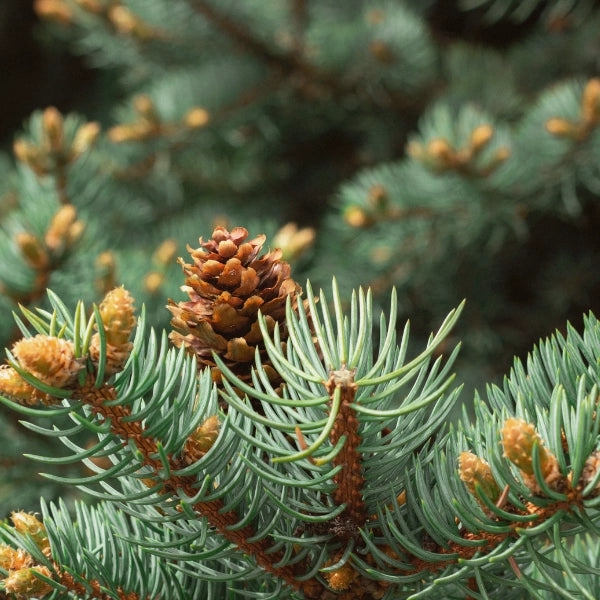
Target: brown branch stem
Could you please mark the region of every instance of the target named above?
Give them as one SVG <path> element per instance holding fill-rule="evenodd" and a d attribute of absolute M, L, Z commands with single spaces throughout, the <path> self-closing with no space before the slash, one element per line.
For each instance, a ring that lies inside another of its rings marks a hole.
<path fill-rule="evenodd" d="M 478 553 L 485 554 L 492 551 L 495 547 L 510 537 L 518 537 L 516 527 L 523 528 L 538 526 L 560 511 L 571 512 L 575 509 L 583 510 L 583 498 L 581 494 L 581 486 L 568 491 L 566 500 L 557 501 L 544 507 L 539 507 L 532 504 L 528 507 L 528 512 L 515 510 L 515 514 L 522 516 L 531 515 L 531 522 L 513 522 L 513 529 L 507 532 L 497 533 L 491 533 L 483 530 L 474 533 L 468 530 L 463 530 L 461 537 L 467 540 L 482 540 L 482 546 L 464 546 L 456 542 L 449 543 L 448 548 L 436 547 L 433 551 L 442 554 L 457 554 L 457 557 L 452 557 L 447 560 L 441 560 L 437 563 L 427 562 L 420 559 L 413 559 L 414 570 L 402 574 L 407 574 L 425 571 L 435 572 L 444 568 L 452 563 L 456 563 L 460 560 L 473 558 Z M 510 567 L 514 569 L 512 562 Z"/>
<path fill-rule="evenodd" d="M 239 514 L 232 510 L 223 512 L 224 504 L 221 499 L 209 501 L 198 501 L 192 506 L 195 512 L 207 518 L 210 524 L 224 537 L 246 554 L 253 556 L 259 566 L 276 577 L 281 579 L 294 588 L 307 591 L 310 583 L 296 581 L 296 570 L 289 566 L 280 567 L 274 566 L 284 558 L 283 551 L 271 552 L 269 543 L 265 538 L 251 542 L 247 541 L 257 534 L 251 526 L 240 528 L 233 528 L 240 520 Z M 157 444 L 153 438 L 144 434 L 144 430 L 141 422 L 124 420 L 131 415 L 130 407 L 121 405 L 107 406 L 105 402 L 116 400 L 116 390 L 109 386 L 95 387 L 93 381 L 89 381 L 74 394 L 80 399 L 91 406 L 94 413 L 110 419 L 112 432 L 124 441 L 132 439 L 144 457 L 144 463 L 157 473 L 165 469 L 161 462 L 157 457 Z M 188 497 L 195 497 L 197 478 L 193 476 L 180 476 L 172 475 L 162 483 L 166 492 L 173 493 L 182 489 Z M 171 474 L 183 466 L 173 457 L 169 457 Z"/>
<path fill-rule="evenodd" d="M 346 508 L 342 516 L 347 518 L 349 527 L 344 529 L 349 537 L 358 534 L 358 528 L 364 526 L 368 517 L 362 493 L 365 482 L 362 473 L 361 456 L 357 449 L 361 441 L 358 432 L 359 421 L 354 410 L 351 405 L 354 401 L 357 387 L 354 381 L 354 370 L 348 370 L 343 364 L 342 369 L 330 372 L 330 377 L 325 386 L 332 402 L 337 389 L 340 394 L 340 407 L 330 434 L 330 442 L 334 448 L 344 435 L 346 439 L 342 449 L 333 460 L 335 466 L 342 467 L 334 477 L 336 488 L 334 492 L 334 499 L 337 505 L 346 504 Z"/>
<path fill-rule="evenodd" d="M 202 0 L 193 0 L 192 5 L 200 14 L 239 46 L 258 57 L 271 66 L 283 71 L 301 73 L 312 78 L 317 75 L 316 68 L 304 62 L 294 53 L 274 53 L 269 46 L 254 36 L 246 29 L 228 16 L 216 10 L 206 2 Z"/>
<path fill-rule="evenodd" d="M 55 568 L 59 576 L 59 583 L 67 587 L 69 591 L 73 592 L 81 597 L 90 597 L 99 600 L 113 600 L 114 596 L 102 592 L 101 585 L 97 580 L 86 580 L 86 585 L 77 580 L 70 574 L 62 570 L 55 564 Z M 117 592 L 120 600 L 140 600 L 140 598 L 135 592 L 124 592 L 119 588 Z"/>
<path fill-rule="evenodd" d="M 307 0 L 290 0 L 290 10 L 293 21 L 293 50 L 296 54 L 296 56 L 300 56 L 303 51 L 304 43 L 304 36 L 308 18 L 308 13 Z"/>
<path fill-rule="evenodd" d="M 330 435 L 330 442 L 336 446 L 345 435 L 344 446 L 333 461 L 342 468 L 334 477 L 336 488 L 333 495 L 337 504 L 345 504 L 346 508 L 333 532 L 336 538 L 342 543 L 359 534 L 359 529 L 367 527 L 372 519 L 368 516 L 362 494 L 365 483 L 358 448 L 360 441 L 358 430 L 359 422 L 351 405 L 355 400 L 357 387 L 354 381 L 354 371 L 344 367 L 331 372 L 329 380 L 324 384 L 332 400 L 339 393 L 339 410 Z M 275 566 L 283 560 L 283 552 L 273 552 L 267 539 L 249 542 L 257 533 L 252 526 L 235 529 L 241 518 L 235 510 L 224 511 L 224 502 L 220 499 L 194 502 L 192 509 L 199 515 L 203 516 L 219 533 L 240 550 L 253 558 L 263 570 L 303 593 L 305 598 L 318 599 L 328 593 L 322 583 L 314 577 L 301 583 L 295 577 L 306 572 L 307 565 L 302 561 L 293 566 Z M 106 403 L 117 399 L 116 389 L 106 385 L 96 388 L 91 380 L 75 391 L 75 396 L 88 404 L 96 415 L 110 419 L 112 432 L 125 442 L 132 439 L 144 457 L 144 463 L 157 473 L 164 471 L 164 466 L 158 458 L 156 440 L 146 434 L 142 423 L 125 419 L 131 415 L 130 407 L 121 405 L 107 406 Z M 491 533 L 484 531 L 472 532 L 464 529 L 461 536 L 466 540 L 481 540 L 481 546 L 466 546 L 452 541 L 445 548 L 437 545 L 429 550 L 440 555 L 439 562 L 424 561 L 406 552 L 413 568 L 408 571 L 399 570 L 397 574 L 435 573 L 460 560 L 472 558 L 477 553 L 487 553 L 508 538 L 518 536 L 515 530 L 501 533 Z M 531 515 L 531 521 L 515 523 L 515 527 L 537 526 L 560 511 L 570 512 L 584 503 L 578 487 L 567 491 L 567 500 L 553 503 L 543 508 L 531 505 L 526 512 L 519 511 L 520 515 Z M 165 492 L 172 494 L 182 491 L 190 498 L 197 494 L 197 477 L 174 475 L 183 466 L 177 458 L 169 457 L 170 477 L 163 482 Z M 373 583 L 361 576 L 357 580 L 358 587 L 353 586 L 338 596 L 342 600 L 364 599 L 368 596 L 361 586 Z M 135 596 L 124 595 L 122 600 L 138 600 Z M 378 582 L 385 587 L 386 582 Z M 104 596 L 94 596 L 102 600 Z"/>
<path fill-rule="evenodd" d="M 56 185 L 56 189 L 59 199 L 61 206 L 65 206 L 72 203 L 71 202 L 66 190 L 67 186 L 67 172 L 66 165 L 60 164 L 57 168 L 55 175 Z"/>

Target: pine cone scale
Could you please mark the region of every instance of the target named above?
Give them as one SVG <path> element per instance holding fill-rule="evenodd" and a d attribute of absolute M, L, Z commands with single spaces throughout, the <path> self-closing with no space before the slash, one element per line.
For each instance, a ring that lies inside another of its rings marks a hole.
<path fill-rule="evenodd" d="M 242 274 L 242 265 L 240 260 L 234 257 L 228 260 L 217 280 L 216 286 L 219 288 L 236 288 L 240 285 Z"/>
<path fill-rule="evenodd" d="M 223 263 L 216 260 L 207 260 L 203 266 L 203 274 L 208 277 L 215 276 L 219 276 L 223 271 L 224 267 Z"/>
<path fill-rule="evenodd" d="M 264 303 L 264 300 L 258 296 L 255 295 L 250 297 L 244 302 L 243 307 L 239 310 L 240 314 L 250 317 L 255 317 L 258 311 Z"/>
<path fill-rule="evenodd" d="M 254 347 L 249 345 L 248 344 L 245 338 L 235 338 L 229 341 L 227 347 L 227 351 L 224 355 L 225 358 L 232 361 L 246 363 L 254 361 L 255 353 Z"/>
<path fill-rule="evenodd" d="M 228 304 L 220 304 L 215 307 L 213 318 L 209 320 L 215 331 L 219 333 L 227 333 L 232 335 L 236 333 L 240 334 L 247 330 L 250 320 L 249 318 L 241 314 Z"/>
<path fill-rule="evenodd" d="M 263 337 L 258 321 L 255 321 L 252 325 L 249 332 L 244 336 L 245 340 L 250 344 L 257 344 L 262 341 Z M 275 322 L 272 317 L 268 316 L 267 317 L 269 331 L 272 331 Z"/>
<path fill-rule="evenodd" d="M 253 268 L 249 267 L 246 271 L 242 272 L 239 287 L 234 290 L 235 295 L 236 294 L 245 296 L 253 292 L 260 283 L 260 279 Z"/>
<path fill-rule="evenodd" d="M 230 258 L 234 256 L 238 252 L 238 248 L 235 243 L 231 240 L 225 240 L 220 242 L 218 246 L 218 254 L 223 257 Z"/>
<path fill-rule="evenodd" d="M 249 262 L 254 260 L 260 251 L 260 249 L 266 238 L 262 235 L 262 241 L 259 246 L 256 247 L 249 243 L 245 243 L 241 245 L 238 249 L 237 255 L 239 259 L 243 262 Z M 255 238 L 256 241 L 260 238 Z"/>

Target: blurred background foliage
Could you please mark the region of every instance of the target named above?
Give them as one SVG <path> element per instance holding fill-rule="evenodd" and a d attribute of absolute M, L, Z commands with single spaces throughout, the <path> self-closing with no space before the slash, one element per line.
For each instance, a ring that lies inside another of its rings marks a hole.
<path fill-rule="evenodd" d="M 451 342 L 463 341 L 458 378 L 467 382 L 464 399 L 487 381 L 497 381 L 510 367 L 514 354 L 523 357 L 537 340 L 570 321 L 579 328 L 584 311 L 598 311 L 600 287 L 599 251 L 600 123 L 600 2 L 589 0 L 426 0 L 418 1 L 240 0 L 4 0 L 0 8 L 0 67 L 4 92 L 0 98 L 0 338 L 7 347 L 19 336 L 12 315 L 19 305 L 41 306 L 48 286 L 68 303 L 98 301 L 109 287 L 125 283 L 157 328 L 168 327 L 167 298 L 181 299 L 182 272 L 176 261 L 218 224 L 246 226 L 252 235 L 267 233 L 270 247 L 282 246 L 299 282 L 328 287 L 334 274 L 346 295 L 355 285 L 370 286 L 384 309 L 392 285 L 398 289 L 401 317 L 411 319 L 415 340 L 427 336 L 464 297 L 468 305 Z M 3 456 L 1 511 L 35 507 L 39 493 L 52 497 L 55 488 L 35 475 L 41 466 L 18 458 L 41 443 L 3 411 L 1 416 L 9 442 Z"/>

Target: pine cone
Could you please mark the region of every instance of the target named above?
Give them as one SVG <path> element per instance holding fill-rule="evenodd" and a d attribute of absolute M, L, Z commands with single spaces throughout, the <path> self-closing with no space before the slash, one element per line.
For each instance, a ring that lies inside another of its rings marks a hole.
<path fill-rule="evenodd" d="M 247 242 L 248 230 L 238 226 L 230 232 L 223 227 L 216 227 L 211 239 L 205 242 L 200 238 L 200 249 L 188 248 L 194 264 L 188 264 L 179 259 L 186 277 L 185 284 L 181 289 L 188 293 L 190 300 L 177 303 L 170 299 L 168 308 L 173 315 L 171 324 L 175 330 L 169 336 L 176 346 L 184 345 L 197 356 L 200 366 L 211 366 L 214 381 L 221 382 L 221 374 L 214 362 L 212 353 L 214 350 L 241 379 L 248 379 L 254 362 L 256 347 L 265 355 L 263 364 L 270 379 L 275 382 L 278 376 L 267 360 L 258 321 L 258 310 L 263 314 L 271 331 L 277 323 L 284 324 L 287 297 L 291 295 L 294 305 L 301 289 L 290 276 L 290 265 L 281 259 L 282 253 L 280 249 L 258 256 L 266 238 L 263 234 Z M 281 327 L 282 340 L 286 336 L 285 327 Z"/>

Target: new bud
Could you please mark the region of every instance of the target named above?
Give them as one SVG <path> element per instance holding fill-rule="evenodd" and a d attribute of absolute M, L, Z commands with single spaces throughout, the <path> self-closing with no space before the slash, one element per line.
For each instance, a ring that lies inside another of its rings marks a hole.
<path fill-rule="evenodd" d="M 469 491 L 475 498 L 480 498 L 477 489 L 479 485 L 481 493 L 494 502 L 496 501 L 500 494 L 500 490 L 492 474 L 490 467 L 488 463 L 471 452 L 461 452 L 459 459 L 459 475 Z"/>
<path fill-rule="evenodd" d="M 64 388 L 75 380 L 83 365 L 81 361 L 75 358 L 73 343 L 65 339 L 39 334 L 31 338 L 23 338 L 14 344 L 12 352 L 22 367 L 44 383 L 57 388 Z"/>
<path fill-rule="evenodd" d="M 16 549 L 10 546 L 1 543 L 0 548 L 0 568 L 1 568 L 7 571 L 17 570 L 26 567 L 33 565 L 33 559 L 30 554 L 21 549 Z"/>
<path fill-rule="evenodd" d="M 186 441 L 184 449 L 184 459 L 187 464 L 192 464 L 201 458 L 211 449 L 219 434 L 219 421 L 217 416 L 213 415 L 205 420 L 192 434 Z"/>
<path fill-rule="evenodd" d="M 54 107 L 48 107 L 44 112 L 42 116 L 42 131 L 49 150 L 56 153 L 60 152 L 63 146 L 64 126 L 63 118 L 60 112 Z"/>
<path fill-rule="evenodd" d="M 582 115 L 584 122 L 592 124 L 597 122 L 600 117 L 600 78 L 592 78 L 585 87 L 582 98 Z"/>
<path fill-rule="evenodd" d="M 45 234 L 45 243 L 48 248 L 54 252 L 62 250 L 68 245 L 69 235 L 72 226 L 75 222 L 77 217 L 77 212 L 75 208 L 72 204 L 66 204 L 59 209 L 53 217 Z"/>
<path fill-rule="evenodd" d="M 75 134 L 71 147 L 71 151 L 74 156 L 77 157 L 89 150 L 96 142 L 100 133 L 100 125 L 96 122 L 89 122 L 79 127 L 79 128 Z"/>
<path fill-rule="evenodd" d="M 18 599 L 40 598 L 51 592 L 54 588 L 45 581 L 38 577 L 36 574 L 41 574 L 51 579 L 52 574 L 48 568 L 44 566 L 38 565 L 31 567 L 24 568 L 11 572 L 4 582 L 4 589 L 10 594 L 14 594 Z"/>
<path fill-rule="evenodd" d="M 187 112 L 184 118 L 184 123 L 187 127 L 192 128 L 200 128 L 204 126 L 209 122 L 210 118 L 209 112 L 200 107 L 194 107 Z"/>
<path fill-rule="evenodd" d="M 486 125 L 477 126 L 472 132 L 470 138 L 470 146 L 472 150 L 476 152 L 482 149 L 486 145 L 487 145 L 493 136 L 494 132 L 494 128 L 490 125 Z"/>
<path fill-rule="evenodd" d="M 134 315 L 133 296 L 122 286 L 109 291 L 99 306 L 99 310 L 106 339 L 106 374 L 110 375 L 117 372 L 126 361 L 132 349 L 132 344 L 129 340 L 133 329 L 136 323 L 136 319 Z M 101 345 L 99 336 L 96 332 L 92 337 L 89 349 L 91 360 L 97 365 L 99 361 Z"/>
<path fill-rule="evenodd" d="M 544 447 L 542 440 L 536 431 L 534 425 L 518 418 L 510 418 L 505 421 L 502 431 L 502 443 L 504 450 L 504 456 L 510 460 L 520 471 L 526 485 L 535 493 L 539 493 L 540 489 L 534 474 L 532 456 L 535 443 L 538 449 L 541 473 L 546 484 L 552 488 L 557 488 L 560 484 L 562 479 L 557 460 L 553 453 Z"/>
<path fill-rule="evenodd" d="M 35 389 L 21 377 L 15 369 L 8 365 L 0 365 L 0 394 L 20 404 L 26 405 L 31 404 Z"/>
<path fill-rule="evenodd" d="M 50 547 L 46 529 L 43 523 L 32 514 L 21 511 L 11 513 L 11 519 L 17 532 L 25 536 L 31 537 L 34 542 L 38 547 L 46 556 L 50 556 Z"/>
<path fill-rule="evenodd" d="M 39 239 L 34 234 L 24 231 L 23 231 L 16 234 L 15 241 L 23 257 L 29 266 L 36 270 L 43 270 L 49 265 L 49 257 L 45 247 Z"/>

